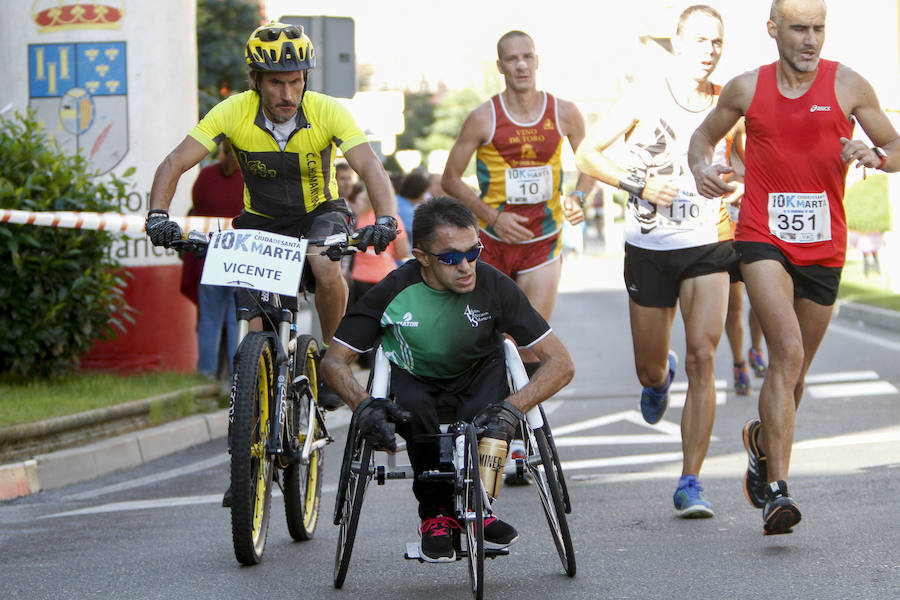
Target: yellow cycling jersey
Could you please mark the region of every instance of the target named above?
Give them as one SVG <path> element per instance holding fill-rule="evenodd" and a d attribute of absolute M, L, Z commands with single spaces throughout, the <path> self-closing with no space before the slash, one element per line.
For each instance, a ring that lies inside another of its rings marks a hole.
<path fill-rule="evenodd" d="M 368 141 L 345 107 L 329 96 L 309 91 L 304 94 L 301 107 L 295 118 L 295 127 L 282 151 L 273 134 L 265 126 L 266 119 L 257 92 L 251 90 L 231 96 L 218 104 L 188 134 L 213 152 L 224 137 L 229 140 L 239 163 L 244 182 L 244 207 L 249 212 L 274 218 L 299 212 L 308 213 L 323 203 L 338 198 L 337 186 L 333 166 L 336 148 L 345 153 L 352 148 Z"/>

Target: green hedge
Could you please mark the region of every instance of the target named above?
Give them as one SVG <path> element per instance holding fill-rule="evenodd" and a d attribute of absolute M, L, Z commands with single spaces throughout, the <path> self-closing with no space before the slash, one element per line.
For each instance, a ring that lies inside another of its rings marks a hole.
<path fill-rule="evenodd" d="M 0 339 L 0 374 L 29 378 L 61 374 L 76 368 L 80 356 L 90 349 L 95 340 L 113 338 L 115 327 L 124 330 L 124 321 L 133 321 L 123 293 L 125 283 L 121 271 L 108 249 L 117 237 L 112 233 L 25 225 L 0 224 Z M 0 119 L 0 208 L 36 211 L 118 211 L 119 199 L 126 193 L 133 168 L 120 177 L 92 172 L 82 155 L 65 155 L 29 110 L 28 115 Z"/>
<path fill-rule="evenodd" d="M 890 204 L 888 196 L 888 175 L 883 173 L 876 173 L 852 185 L 847 191 L 844 198 L 844 205 L 848 228 L 861 233 L 878 232 L 885 232 L 891 229 L 891 221 Z"/>

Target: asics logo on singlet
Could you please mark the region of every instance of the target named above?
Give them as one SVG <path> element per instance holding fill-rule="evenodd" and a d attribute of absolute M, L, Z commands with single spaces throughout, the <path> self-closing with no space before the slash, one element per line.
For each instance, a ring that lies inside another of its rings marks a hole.
<path fill-rule="evenodd" d="M 830 112 L 831 110 L 831 106 L 825 106 L 814 104 L 810 107 L 810 113 L 817 112 Z"/>
<path fill-rule="evenodd" d="M 472 327 L 478 327 L 480 323 L 488 320 L 492 317 L 488 312 L 477 310 L 479 309 L 474 309 L 467 305 L 465 309 L 464 314 L 469 321 Z"/>
<path fill-rule="evenodd" d="M 401 320 L 396 322 L 395 325 L 402 327 L 418 327 L 420 322 L 412 320 L 413 316 L 411 312 L 406 312 L 403 316 Z"/>

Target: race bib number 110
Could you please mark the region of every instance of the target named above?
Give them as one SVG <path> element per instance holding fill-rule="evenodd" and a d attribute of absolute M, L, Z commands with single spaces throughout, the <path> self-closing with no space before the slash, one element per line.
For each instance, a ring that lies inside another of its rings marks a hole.
<path fill-rule="evenodd" d="M 831 224 L 828 195 L 824 191 L 820 193 L 769 193 L 768 198 L 768 207 L 769 227 L 771 234 L 786 242 L 793 243 L 810 243 L 831 240 Z"/>

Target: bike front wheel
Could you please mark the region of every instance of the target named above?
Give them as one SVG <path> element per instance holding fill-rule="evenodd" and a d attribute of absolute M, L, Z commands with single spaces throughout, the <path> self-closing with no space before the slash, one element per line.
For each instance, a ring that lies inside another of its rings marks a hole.
<path fill-rule="evenodd" d="M 471 588 L 475 600 L 482 600 L 484 593 L 484 564 L 485 554 L 484 531 L 484 494 L 479 469 L 478 450 L 477 439 L 474 427 L 467 425 L 465 433 L 465 454 L 460 483 L 463 513 L 461 517 L 464 532 L 466 539 L 466 548 Z"/>
<path fill-rule="evenodd" d="M 294 462 L 283 470 L 283 486 L 286 516 L 289 533 L 293 539 L 300 541 L 310 540 L 314 534 L 319 515 L 324 457 L 324 448 L 311 451 L 308 462 Z M 305 376 L 305 382 L 300 387 L 291 403 L 287 420 L 289 441 L 285 446 L 302 448 L 306 441 L 309 422 L 313 422 L 313 442 L 325 436 L 317 420 L 316 410 L 318 375 L 315 362 L 318 349 L 317 341 L 310 335 L 302 335 L 297 338 L 292 377 Z"/>
<path fill-rule="evenodd" d="M 557 470 L 554 458 L 543 429 L 535 429 L 530 436 L 540 455 L 540 464 L 531 464 L 530 460 L 528 467 L 533 477 L 551 532 L 552 536 L 565 572 L 570 577 L 574 577 L 576 573 L 576 565 L 574 549 L 566 517 L 566 504 L 563 499 L 560 486 L 560 474 Z"/>
<path fill-rule="evenodd" d="M 372 449 L 369 443 L 360 436 L 354 450 L 350 452 L 345 460 L 350 460 L 349 468 L 342 469 L 347 479 L 341 487 L 344 494 L 343 500 L 340 504 L 338 519 L 339 529 L 336 553 L 333 583 L 335 588 L 340 589 L 344 583 L 351 557 L 365 492 L 372 475 Z M 355 434 L 351 429 L 350 435 Z"/>
<path fill-rule="evenodd" d="M 232 389 L 231 458 L 230 472 L 232 497 L 231 520 L 234 550 L 237 560 L 245 566 L 260 563 L 265 546 L 270 513 L 271 491 L 274 465 L 266 450 L 270 424 L 270 414 L 273 404 L 274 376 L 274 362 L 272 348 L 268 337 L 250 334 L 242 343 L 235 364 Z"/>

